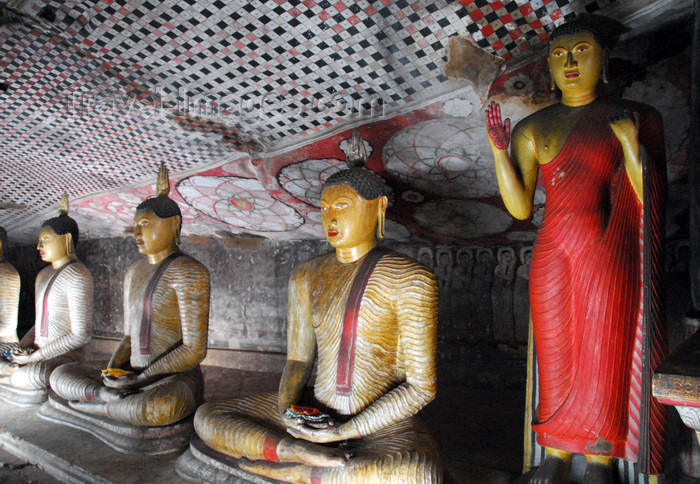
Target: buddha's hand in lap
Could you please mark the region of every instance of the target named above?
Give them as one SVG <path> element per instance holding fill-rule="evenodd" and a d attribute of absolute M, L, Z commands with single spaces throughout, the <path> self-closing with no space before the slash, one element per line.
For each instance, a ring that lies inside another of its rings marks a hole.
<path fill-rule="evenodd" d="M 323 428 L 318 428 L 311 426 L 311 424 L 307 422 L 303 422 L 293 426 L 287 427 L 287 432 L 296 438 L 305 440 L 316 443 L 325 443 L 341 441 L 346 439 L 341 433 L 337 427 L 331 426 Z"/>
<path fill-rule="evenodd" d="M 12 354 L 12 361 L 16 364 L 21 366 L 29 364 L 38 361 L 38 358 L 34 357 L 33 354 Z"/>
<path fill-rule="evenodd" d="M 305 420 L 302 418 L 291 418 L 283 415 L 282 420 L 287 428 L 287 432 L 296 438 L 318 443 L 333 442 L 345 439 L 339 433 L 334 421 L 330 418 L 323 421 L 315 422 Z"/>
<path fill-rule="evenodd" d="M 142 385 L 142 381 L 139 375 L 134 373 L 130 373 L 119 377 L 115 377 L 108 375 L 104 375 L 102 378 L 104 385 L 107 387 L 119 390 L 129 390 L 140 387 Z"/>

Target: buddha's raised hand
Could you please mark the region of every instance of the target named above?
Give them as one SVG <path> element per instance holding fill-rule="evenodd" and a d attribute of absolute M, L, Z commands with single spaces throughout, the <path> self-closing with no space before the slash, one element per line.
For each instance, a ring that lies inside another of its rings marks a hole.
<path fill-rule="evenodd" d="M 510 142 L 511 128 L 510 119 L 508 118 L 504 121 L 502 121 L 500 105 L 493 100 L 486 110 L 486 118 L 489 141 L 493 150 L 506 150 Z"/>

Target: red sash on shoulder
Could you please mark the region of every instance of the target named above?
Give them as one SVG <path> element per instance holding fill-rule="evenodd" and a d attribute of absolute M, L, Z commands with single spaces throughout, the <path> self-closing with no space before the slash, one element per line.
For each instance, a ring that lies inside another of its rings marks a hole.
<path fill-rule="evenodd" d="M 54 274 L 49 281 L 44 292 L 42 303 L 42 317 L 40 323 L 40 329 L 39 333 L 41 337 L 48 337 L 48 320 L 49 322 L 48 314 L 49 310 L 48 301 L 50 290 L 55 281 L 59 275 L 64 269 L 78 261 L 74 259 L 68 262 L 59 268 Z"/>
<path fill-rule="evenodd" d="M 350 395 L 352 388 L 352 381 L 357 331 L 357 320 L 363 295 L 370 277 L 376 265 L 382 256 L 388 251 L 384 248 L 376 247 L 365 256 L 353 280 L 347 301 L 343 321 L 343 328 L 338 357 L 336 388 L 336 394 L 345 396 Z"/>
<path fill-rule="evenodd" d="M 139 338 L 139 346 L 140 354 L 149 354 L 150 350 L 152 318 L 152 301 L 155 288 L 160 279 L 167 268 L 176 258 L 182 255 L 182 252 L 176 251 L 163 260 L 154 273 L 147 287 L 144 298 L 142 317 Z"/>

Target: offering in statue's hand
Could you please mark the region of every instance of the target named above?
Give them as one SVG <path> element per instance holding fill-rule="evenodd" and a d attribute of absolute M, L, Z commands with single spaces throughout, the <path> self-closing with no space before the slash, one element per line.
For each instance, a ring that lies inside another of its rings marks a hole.
<path fill-rule="evenodd" d="M 305 422 L 316 423 L 332 423 L 329 415 L 324 413 L 313 407 L 309 407 L 292 405 L 285 411 L 285 418 L 292 419 L 300 419 Z"/>
<path fill-rule="evenodd" d="M 22 363 L 15 360 L 16 357 L 28 356 L 39 349 L 35 345 L 31 345 L 26 347 L 17 347 L 11 348 L 2 353 L 2 356 L 8 361 L 14 364 L 15 367 L 18 367 L 27 362 Z"/>
<path fill-rule="evenodd" d="M 133 372 L 128 370 L 124 370 L 119 368 L 106 368 L 108 369 L 104 369 L 100 372 L 102 377 L 108 376 L 113 378 L 117 378 L 121 377 L 125 375 L 133 374 Z"/>
<path fill-rule="evenodd" d="M 19 347 L 13 348 L 4 354 L 7 356 L 27 355 L 28 355 L 38 350 L 37 346 L 32 345 L 31 346 L 25 347 Z M 9 351 L 9 355 L 8 354 Z"/>

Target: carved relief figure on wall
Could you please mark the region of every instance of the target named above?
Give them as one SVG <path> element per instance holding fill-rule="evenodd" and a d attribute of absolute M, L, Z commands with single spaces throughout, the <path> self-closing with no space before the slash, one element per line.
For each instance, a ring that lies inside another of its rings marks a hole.
<path fill-rule="evenodd" d="M 491 289 L 493 284 L 494 268 L 493 254 L 491 249 L 483 248 L 479 248 L 476 252 L 476 264 L 473 270 L 473 275 L 471 289 L 471 299 L 473 331 L 474 338 L 478 341 L 485 341 L 492 337 L 491 330 L 493 309 L 492 311 Z"/>
<path fill-rule="evenodd" d="M 469 295 L 471 290 L 471 286 L 473 263 L 473 251 L 469 248 L 460 248 L 457 252 L 457 264 L 452 273 L 451 317 L 453 322 L 457 327 L 461 328 L 459 336 L 460 339 L 467 339 L 471 342 L 474 337 L 472 333 L 472 326 L 471 313 L 469 305 Z"/>
<path fill-rule="evenodd" d="M 6 252 L 8 248 L 8 238 L 6 230 L 0 226 L 0 351 L 3 353 L 12 347 L 8 343 L 16 343 L 18 340 L 17 331 L 20 290 L 21 283 L 19 274 L 12 264 L 6 260 Z"/>
<path fill-rule="evenodd" d="M 169 183 L 166 168 L 161 165 L 157 186 L 158 196 L 147 199 L 138 206 L 134 218 L 134 236 L 139 252 L 147 256 L 128 268 L 124 283 L 124 306 L 125 334 L 108 364 L 102 361 L 79 362 L 62 366 L 51 377 L 51 388 L 75 409 L 142 427 L 171 425 L 192 414 L 203 399 L 203 379 L 199 364 L 206 357 L 208 329 L 210 288 L 209 271 L 201 263 L 179 250 L 181 212 L 176 202 L 168 197 Z"/>
<path fill-rule="evenodd" d="M 35 306 L 36 322 L 19 343 L 6 353 L 6 360 L 0 361 L 0 383 L 23 389 L 48 389 L 50 373 L 60 365 L 78 358 L 78 350 L 91 339 L 93 322 L 93 279 L 88 269 L 76 258 L 75 251 L 79 238 L 79 230 L 76 221 L 68 216 L 68 198 L 64 192 L 61 202 L 60 215 L 45 221 L 42 226 L 37 247 L 42 260 L 51 264 L 38 273 L 35 283 Z"/>
<path fill-rule="evenodd" d="M 509 120 L 501 121 L 500 107 L 493 102 L 487 110 L 487 126 L 502 197 L 510 213 L 520 220 L 530 217 L 538 172 L 542 170 L 547 197 L 543 220 L 533 252 L 530 276 L 530 296 L 533 330 L 539 370 L 539 406 L 533 427 L 547 455 L 530 482 L 567 482 L 572 453 L 587 455 L 584 483 L 612 482 L 612 465 L 615 458 L 638 462 L 638 471 L 652 475 L 661 472 L 663 461 L 664 408 L 649 397 L 650 375 L 664 352 L 661 289 L 663 222 L 665 191 L 665 155 L 661 117 L 651 106 L 623 100 L 598 98 L 596 87 L 600 77 L 606 80 L 607 51 L 614 45 L 623 27 L 612 19 L 583 14 L 553 31 L 550 37 L 548 62 L 554 84 L 562 91 L 562 102 L 533 113 L 515 126 L 511 137 Z"/>
<path fill-rule="evenodd" d="M 515 342 L 515 333 L 513 313 L 513 281 L 515 273 L 515 254 L 513 249 L 508 247 L 503 247 L 498 249 L 497 254 L 497 264 L 494 270 L 494 277 L 491 292 L 491 299 L 493 307 L 492 334 L 496 343 L 513 345 Z"/>
<path fill-rule="evenodd" d="M 436 277 L 423 265 L 399 253 L 377 247 L 377 235 L 382 237 L 388 188 L 377 174 L 357 165 L 365 162 L 362 139 L 354 133 L 347 152 L 350 168 L 333 174 L 324 184 L 321 196 L 322 223 L 327 239 L 336 251 L 307 260 L 296 268 L 289 283 L 289 295 L 287 360 L 278 393 L 204 404 L 196 413 L 195 425 L 198 435 L 208 446 L 227 455 L 247 458 L 238 464 L 251 472 L 289 482 L 307 483 L 390 482 L 400 483 L 441 482 L 441 471 L 435 442 L 415 414 L 434 398 L 436 390 L 437 291 Z M 317 359 L 317 374 L 312 396 L 305 400 L 303 393 Z M 320 411 L 296 408 L 291 405 L 311 405 Z"/>
<path fill-rule="evenodd" d="M 418 250 L 417 257 L 418 261 L 425 265 L 428 268 L 432 270 L 434 266 L 433 265 L 433 253 L 431 249 L 427 247 L 423 247 Z"/>
<path fill-rule="evenodd" d="M 524 247 L 520 249 L 520 265 L 517 270 L 513 293 L 513 312 L 516 342 L 521 345 L 527 344 L 529 328 L 530 311 L 529 304 L 529 274 L 532 255 L 532 247 Z"/>
<path fill-rule="evenodd" d="M 459 335 L 455 334 L 457 326 L 453 324 L 451 316 L 451 305 L 452 267 L 453 263 L 451 250 L 447 247 L 439 247 L 436 252 L 436 266 L 434 271 L 438 281 L 438 318 L 441 330 L 441 337 L 453 340 Z"/>

